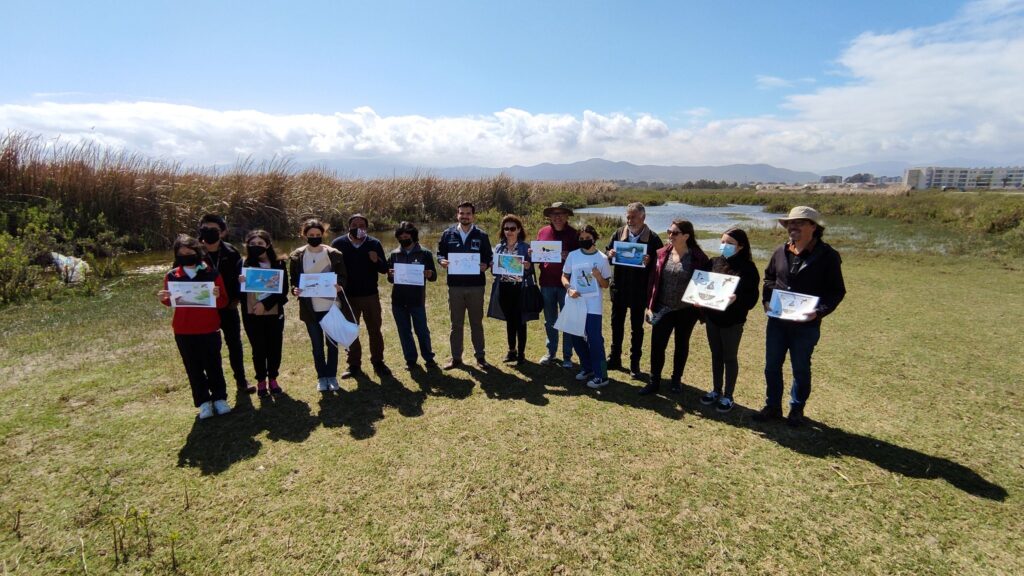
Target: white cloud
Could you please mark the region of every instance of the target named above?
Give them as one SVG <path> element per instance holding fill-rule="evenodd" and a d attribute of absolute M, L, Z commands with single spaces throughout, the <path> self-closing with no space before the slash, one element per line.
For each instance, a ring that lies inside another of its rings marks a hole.
<path fill-rule="evenodd" d="M 872 160 L 933 160 L 953 156 L 983 158 L 996 162 L 1020 161 L 1024 143 L 1024 47 L 1024 0 L 986 0 L 969 4 L 952 20 L 933 27 L 903 30 L 888 34 L 864 33 L 854 39 L 836 59 L 845 83 L 795 93 L 786 97 L 779 115 L 712 120 L 708 107 L 687 109 L 682 127 L 674 127 L 650 114 L 599 113 L 587 109 L 578 114 L 545 114 L 510 108 L 487 115 L 462 117 L 380 116 L 370 106 L 333 114 L 274 115 L 252 110 L 223 111 L 161 102 L 56 103 L 0 104 L 0 129 L 22 130 L 70 141 L 89 140 L 158 157 L 199 164 L 232 163 L 241 155 L 259 158 L 284 155 L 300 160 L 375 158 L 428 166 L 475 164 L 491 166 L 572 161 L 595 157 L 644 163 L 685 164 L 769 163 L 790 168 L 820 169 Z M 814 80 L 758 76 L 757 85 L 768 88 L 810 86 Z"/>
<path fill-rule="evenodd" d="M 783 78 L 767 75 L 756 75 L 755 80 L 758 89 L 764 90 L 793 87 L 794 83 Z"/>

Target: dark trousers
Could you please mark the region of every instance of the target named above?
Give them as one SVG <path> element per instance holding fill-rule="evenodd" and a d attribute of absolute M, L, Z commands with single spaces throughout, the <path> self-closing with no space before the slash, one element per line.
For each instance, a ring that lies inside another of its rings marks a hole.
<path fill-rule="evenodd" d="M 820 323 L 816 322 L 801 323 L 769 318 L 766 331 L 766 351 L 765 368 L 766 390 L 766 405 L 770 407 L 781 407 L 783 387 L 782 367 L 787 353 L 789 353 L 793 377 L 790 402 L 791 406 L 803 406 L 809 397 L 811 390 L 811 358 L 815 347 L 820 337 Z"/>
<path fill-rule="evenodd" d="M 527 336 L 527 324 L 523 321 L 522 306 L 522 285 L 517 283 L 506 283 L 501 284 L 499 295 L 499 304 L 505 318 L 508 347 L 509 352 L 517 352 L 520 356 L 524 355 Z"/>
<path fill-rule="evenodd" d="M 250 344 L 255 374 L 255 378 L 259 381 L 277 378 L 281 362 L 284 326 L 285 322 L 283 314 L 275 315 L 255 315 L 242 313 L 242 321 Z"/>
<path fill-rule="evenodd" d="M 221 362 L 221 336 L 219 332 L 213 332 L 208 334 L 192 335 L 175 335 L 175 340 L 181 356 L 191 388 L 194 404 L 197 407 L 208 401 L 227 400 L 226 385 Z"/>
<path fill-rule="evenodd" d="M 228 349 L 230 363 L 236 385 L 246 382 L 243 351 L 241 337 L 241 325 L 238 306 L 228 306 L 218 310 L 224 342 Z"/>
<path fill-rule="evenodd" d="M 406 364 L 412 364 L 416 362 L 417 358 L 416 344 L 413 338 L 413 331 L 419 343 L 420 354 L 427 363 L 434 360 L 435 355 L 432 349 L 431 337 L 428 326 L 425 306 L 411 306 L 392 303 L 392 311 Z"/>
<path fill-rule="evenodd" d="M 612 305 L 611 317 L 612 335 L 609 357 L 610 362 L 621 363 L 625 323 L 628 314 L 631 331 L 630 354 L 630 366 L 638 366 L 642 356 L 644 333 L 644 319 L 646 308 L 645 299 L 628 293 L 617 292 L 612 295 L 611 301 Z"/>
<path fill-rule="evenodd" d="M 307 331 L 310 338 L 314 363 L 318 378 L 331 378 L 337 376 L 338 353 L 338 347 L 326 337 L 319 322 L 328 312 L 315 312 L 315 321 L 306 323 Z"/>
<path fill-rule="evenodd" d="M 665 314 L 653 327 L 652 332 L 651 359 L 651 382 L 661 378 L 662 371 L 665 363 L 665 354 L 671 335 L 675 332 L 675 339 L 672 377 L 673 383 L 681 380 L 688 359 L 689 347 L 689 341 L 694 327 L 698 319 L 697 311 L 691 307 L 685 307 Z"/>
<path fill-rule="evenodd" d="M 744 324 L 740 323 L 729 326 L 721 327 L 709 322 L 705 325 L 712 359 L 713 391 L 732 399 L 738 375 L 738 351 L 743 332 Z"/>
<path fill-rule="evenodd" d="M 384 360 L 384 343 L 382 333 L 382 311 L 379 294 L 360 297 L 347 297 L 351 307 L 351 315 L 347 313 L 344 316 L 357 323 L 361 323 L 365 328 L 365 332 L 369 340 L 370 356 L 371 364 L 382 364 Z M 359 338 L 348 347 L 346 358 L 349 368 L 361 368 L 362 345 Z M 348 312 L 347 307 L 343 307 L 343 312 Z"/>

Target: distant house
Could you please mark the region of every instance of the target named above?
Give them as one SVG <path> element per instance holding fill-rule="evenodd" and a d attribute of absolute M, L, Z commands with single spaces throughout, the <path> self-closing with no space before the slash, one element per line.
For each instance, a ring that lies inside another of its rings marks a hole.
<path fill-rule="evenodd" d="M 822 176 L 819 181 L 819 183 L 824 184 L 839 184 L 843 183 L 843 177 L 838 175 L 829 175 L 827 176 Z"/>
<path fill-rule="evenodd" d="M 930 166 L 910 168 L 905 171 L 903 182 L 909 189 L 958 189 L 962 190 L 977 189 L 1020 189 L 1024 184 L 1024 167 L 995 167 L 973 168 L 949 167 L 934 167 Z"/>

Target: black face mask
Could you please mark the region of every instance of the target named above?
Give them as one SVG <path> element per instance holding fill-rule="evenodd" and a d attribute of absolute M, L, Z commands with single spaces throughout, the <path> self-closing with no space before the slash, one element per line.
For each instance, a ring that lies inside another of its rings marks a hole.
<path fill-rule="evenodd" d="M 267 252 L 267 248 L 262 246 L 252 245 L 247 247 L 247 252 L 250 258 L 259 258 Z"/>
<path fill-rule="evenodd" d="M 581 240 L 579 241 L 579 245 L 582 249 L 587 250 L 591 249 L 594 245 L 594 240 L 590 239 L 586 240 Z"/>
<path fill-rule="evenodd" d="M 200 259 L 199 254 L 191 254 L 189 255 L 181 255 L 177 256 L 176 260 L 178 265 L 190 267 L 199 265 Z"/>
<path fill-rule="evenodd" d="M 413 240 L 410 238 L 406 239 L 399 239 L 399 244 L 404 248 L 408 248 L 413 245 Z"/>
<path fill-rule="evenodd" d="M 220 232 L 218 229 L 210 228 L 201 228 L 199 232 L 199 238 L 203 243 L 207 244 L 211 244 L 215 243 L 220 240 Z"/>
<path fill-rule="evenodd" d="M 321 237 L 307 237 L 307 244 L 312 247 L 316 247 L 322 244 L 323 238 Z"/>

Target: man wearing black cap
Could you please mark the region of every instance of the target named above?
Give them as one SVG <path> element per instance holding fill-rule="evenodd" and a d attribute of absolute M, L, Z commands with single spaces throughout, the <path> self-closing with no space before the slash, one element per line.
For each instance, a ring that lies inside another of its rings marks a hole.
<path fill-rule="evenodd" d="M 255 394 L 257 388 L 248 384 L 245 374 L 245 367 L 241 335 L 241 320 L 239 314 L 239 304 L 241 300 L 241 290 L 239 281 L 242 265 L 242 259 L 237 249 L 223 239 L 227 236 L 226 220 L 218 214 L 206 214 L 200 219 L 198 235 L 208 254 L 208 264 L 222 277 L 229 300 L 227 307 L 218 309 L 223 337 L 229 352 L 229 359 L 237 389 Z"/>
<path fill-rule="evenodd" d="M 382 313 L 377 283 L 377 274 L 387 274 L 387 260 L 381 242 L 367 233 L 369 222 L 364 215 L 357 213 L 348 218 L 348 234 L 337 237 L 332 243 L 332 247 L 342 252 L 348 275 L 347 296 L 357 323 L 362 319 L 369 339 L 371 365 L 378 374 L 386 373 L 388 369 L 384 362 L 384 343 L 381 330 L 382 322 Z M 339 376 L 343 379 L 348 378 L 361 373 L 361 344 L 358 338 L 349 348 L 347 354 L 347 369 Z"/>

